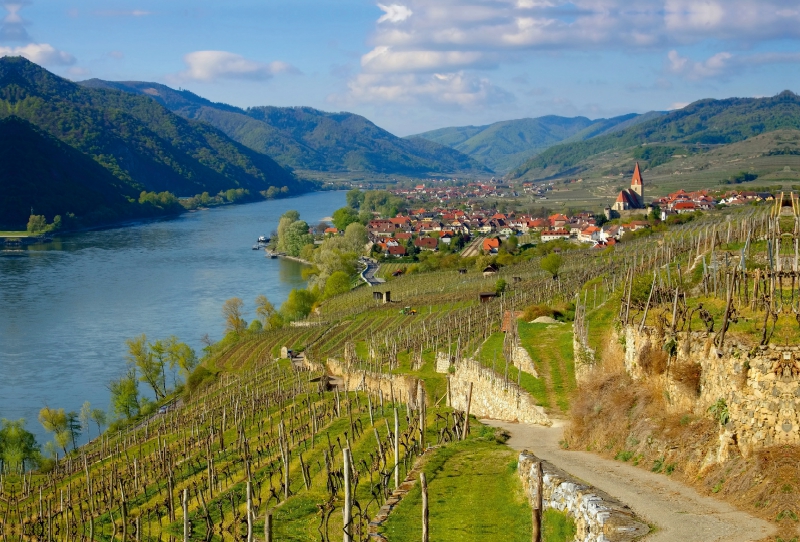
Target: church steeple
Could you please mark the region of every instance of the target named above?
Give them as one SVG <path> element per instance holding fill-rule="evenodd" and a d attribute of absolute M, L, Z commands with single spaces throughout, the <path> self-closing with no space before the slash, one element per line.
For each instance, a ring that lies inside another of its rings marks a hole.
<path fill-rule="evenodd" d="M 639 203 L 642 208 L 644 207 L 643 184 L 643 178 L 641 174 L 639 163 L 637 161 L 634 171 L 631 183 L 631 190 L 638 195 Z"/>

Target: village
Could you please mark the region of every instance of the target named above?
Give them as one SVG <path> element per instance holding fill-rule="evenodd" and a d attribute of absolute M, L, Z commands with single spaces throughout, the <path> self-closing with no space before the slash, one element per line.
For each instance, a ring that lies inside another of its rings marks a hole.
<path fill-rule="evenodd" d="M 403 198 L 410 210 L 397 216 L 376 218 L 368 222 L 367 227 L 373 255 L 388 258 L 411 258 L 422 251 L 460 252 L 462 256 L 496 255 L 504 242 L 515 236 L 520 246 L 559 241 L 587 244 L 594 248 L 602 249 L 620 242 L 627 234 L 651 227 L 660 222 L 673 223 L 682 221 L 680 215 L 712 211 L 720 207 L 775 201 L 773 193 L 741 190 L 716 193 L 706 190 L 688 192 L 682 189 L 646 203 L 644 196 L 644 180 L 637 162 L 631 181 L 631 188 L 621 191 L 613 204 L 604 207 L 602 212 L 581 211 L 559 212 L 545 215 L 508 210 L 522 191 L 544 199 L 555 183 L 523 183 L 521 187 L 491 184 L 471 183 L 461 186 L 429 186 L 420 183 L 414 187 L 389 190 L 393 194 Z M 501 205 L 486 205 L 487 199 L 505 199 Z M 325 230 L 325 235 L 336 235 L 342 232 L 332 227 Z"/>

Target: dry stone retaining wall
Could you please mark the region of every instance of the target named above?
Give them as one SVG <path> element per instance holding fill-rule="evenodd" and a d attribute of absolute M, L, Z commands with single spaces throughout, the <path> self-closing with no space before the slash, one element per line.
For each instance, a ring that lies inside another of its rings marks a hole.
<path fill-rule="evenodd" d="M 554 509 L 568 514 L 575 522 L 577 530 L 575 541 L 584 542 L 628 542 L 645 535 L 649 532 L 649 526 L 638 520 L 630 508 L 597 489 L 573 478 L 569 474 L 538 458 L 526 450 L 519 455 L 518 471 L 525 493 L 533 505 L 538 483 L 535 473 L 535 465 L 541 461 L 543 474 L 542 504 L 544 509 Z"/>
<path fill-rule="evenodd" d="M 485 368 L 470 360 L 465 360 L 457 366 L 455 373 L 449 377 L 450 387 L 449 406 L 459 410 L 467 410 L 467 397 L 471 382 L 473 386 L 470 413 L 480 418 L 484 418 L 548 426 L 553 424 L 542 407 L 537 405 L 530 394 L 513 383 L 506 384 L 503 379 L 489 369 Z"/>
<path fill-rule="evenodd" d="M 731 420 L 721 432 L 720 460 L 724 460 L 726 445 L 735 443 L 745 457 L 757 449 L 778 445 L 800 445 L 800 345 L 785 345 L 754 346 L 737 340 L 729 334 L 722 348 L 715 346 L 716 333 L 704 332 L 682 332 L 672 335 L 664 335 L 651 328 L 628 326 L 623 330 L 626 370 L 635 378 L 660 378 L 670 399 L 671 407 L 678 411 L 693 411 L 703 416 L 710 406 L 720 399 L 725 401 Z M 671 341 L 675 341 L 674 348 L 675 355 L 671 357 L 665 374 L 657 377 L 648 376 L 642 367 L 642 357 L 646 352 L 661 349 Z M 699 393 L 674 380 L 670 374 L 676 367 L 693 363 L 700 364 L 702 371 Z"/>

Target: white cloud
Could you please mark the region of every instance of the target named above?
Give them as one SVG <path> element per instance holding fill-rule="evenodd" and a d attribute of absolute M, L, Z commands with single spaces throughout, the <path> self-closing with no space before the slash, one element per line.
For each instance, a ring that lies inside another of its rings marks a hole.
<path fill-rule="evenodd" d="M 0 56 L 22 56 L 35 63 L 46 66 L 65 66 L 74 64 L 76 60 L 74 56 L 66 52 L 57 50 L 49 44 L 38 44 L 32 43 L 27 45 L 18 47 L 0 47 Z"/>
<path fill-rule="evenodd" d="M 398 23 L 402 22 L 409 18 L 413 13 L 410 9 L 402 5 L 394 4 L 387 6 L 379 3 L 377 5 L 381 10 L 385 12 L 384 15 L 379 18 L 377 22 L 380 24 L 385 22 Z"/>
<path fill-rule="evenodd" d="M 296 68 L 284 62 L 276 61 L 269 63 L 254 61 L 234 53 L 223 51 L 195 51 L 184 56 L 183 60 L 187 66 L 186 70 L 178 74 L 177 79 L 209 82 L 221 79 L 241 79 L 264 80 L 282 73 L 301 73 Z"/>
<path fill-rule="evenodd" d="M 667 54 L 667 70 L 674 74 L 679 75 L 691 80 L 697 80 L 727 76 L 739 71 L 771 64 L 793 64 L 800 63 L 800 53 L 761 53 L 742 55 L 737 55 L 727 52 L 721 52 L 701 61 L 695 61 L 680 55 L 675 49 Z"/>
<path fill-rule="evenodd" d="M 356 103 L 364 103 L 435 104 L 441 106 L 468 108 L 507 103 L 514 100 L 514 96 L 502 89 L 493 85 L 488 79 L 460 72 L 443 74 L 359 74 L 348 83 L 348 96 L 331 96 L 332 101 L 349 104 Z"/>
<path fill-rule="evenodd" d="M 453 70 L 470 67 L 488 66 L 486 56 L 479 52 L 467 51 L 394 51 L 389 47 L 380 45 L 362 57 L 361 65 L 365 72 L 380 73 L 411 72 Z"/>
<path fill-rule="evenodd" d="M 690 102 L 674 102 L 669 106 L 668 110 L 672 111 L 673 110 L 677 110 L 682 109 L 688 106 Z"/>
<path fill-rule="evenodd" d="M 98 10 L 93 12 L 94 16 L 109 17 L 141 17 L 148 16 L 153 14 L 153 12 L 145 10 L 137 9 L 132 10 Z"/>

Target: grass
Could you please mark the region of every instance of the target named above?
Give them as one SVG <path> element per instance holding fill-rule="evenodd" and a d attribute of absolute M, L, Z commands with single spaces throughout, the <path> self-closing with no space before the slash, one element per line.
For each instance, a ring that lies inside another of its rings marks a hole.
<path fill-rule="evenodd" d="M 522 346 L 526 348 L 531 357 L 545 384 L 549 400 L 548 405 L 557 407 L 563 412 L 568 412 L 570 404 L 570 398 L 576 387 L 574 360 L 572 340 L 572 325 L 531 324 L 520 322 L 518 328 Z"/>
<path fill-rule="evenodd" d="M 24 230 L 21 231 L 0 231 L 0 237 L 28 237 L 34 235 Z"/>
<path fill-rule="evenodd" d="M 466 441 L 448 445 L 436 451 L 426 462 L 423 468 L 428 480 L 429 502 L 429 524 L 431 539 L 443 542 L 464 542 L 490 540 L 526 541 L 531 539 L 531 512 L 517 473 L 517 454 L 494 440 L 492 429 L 481 425 L 477 436 Z M 389 540 L 400 542 L 418 540 L 421 534 L 421 493 L 418 483 L 390 515 L 382 530 Z M 542 514 L 543 542 L 566 542 L 574 539 L 576 532 L 575 522 L 565 513 L 549 509 Z"/>
<path fill-rule="evenodd" d="M 516 367 L 509 365 L 509 380 L 516 383 L 519 375 L 519 380 L 521 388 L 529 392 L 533 397 L 538 405 L 548 408 L 551 406 L 552 402 L 546 383 L 543 378 L 536 378 L 532 375 L 523 371 L 520 376 L 519 371 Z M 485 366 L 494 369 L 499 375 L 504 375 L 505 371 L 505 360 L 503 356 L 503 346 L 504 334 L 499 332 L 491 335 L 485 342 L 481 348 L 479 355 L 479 361 Z M 537 365 L 537 370 L 541 369 Z"/>
<path fill-rule="evenodd" d="M 531 540 L 531 512 L 516 470 L 517 453 L 489 438 L 479 437 L 437 449 L 423 467 L 428 481 L 431 539 L 440 542 L 464 542 L 490 540 Z M 418 483 L 390 515 L 383 530 L 388 539 L 397 542 L 418 540 L 421 535 L 421 492 Z M 492 432 L 490 428 L 483 428 L 482 433 Z"/>

